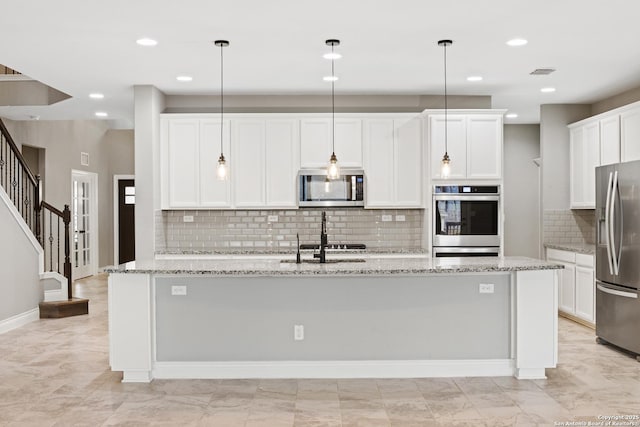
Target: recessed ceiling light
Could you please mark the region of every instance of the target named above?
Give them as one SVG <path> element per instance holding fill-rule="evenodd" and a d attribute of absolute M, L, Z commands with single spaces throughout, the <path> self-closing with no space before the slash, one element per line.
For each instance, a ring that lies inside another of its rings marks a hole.
<path fill-rule="evenodd" d="M 338 77 L 336 76 L 327 76 L 323 77 L 323 80 L 328 82 L 337 81 L 338 79 Z"/>
<path fill-rule="evenodd" d="M 518 116 L 518 114 L 514 113 L 509 113 L 505 115 L 505 117 L 510 119 L 517 118 Z"/>
<path fill-rule="evenodd" d="M 194 79 L 190 76 L 182 75 L 178 76 L 177 75 L 176 80 L 177 80 L 181 82 L 190 82 Z"/>
<path fill-rule="evenodd" d="M 100 112 L 95 112 L 95 116 L 98 117 L 107 117 L 109 113 L 103 112 L 98 111 Z"/>
<path fill-rule="evenodd" d="M 323 55 L 323 58 L 331 60 L 334 59 L 339 59 L 343 56 L 341 54 L 337 53 L 327 53 Z"/>
<path fill-rule="evenodd" d="M 155 40 L 150 38 L 141 38 L 137 40 L 136 39 L 136 43 L 139 45 L 144 46 L 155 46 L 159 43 Z"/>
<path fill-rule="evenodd" d="M 468 78 L 467 76 L 467 81 L 474 82 L 482 81 L 483 79 L 483 77 L 481 76 L 469 76 Z"/>
<path fill-rule="evenodd" d="M 546 87 L 541 89 L 541 92 L 546 93 L 551 93 L 556 91 L 556 88 L 552 87 Z"/>
<path fill-rule="evenodd" d="M 527 44 L 529 42 L 525 39 L 519 38 L 515 38 L 506 42 L 507 45 L 510 46 L 516 47 L 519 46 L 523 46 Z"/>
<path fill-rule="evenodd" d="M 104 98 L 104 94 L 100 93 L 92 93 L 88 96 L 92 99 L 102 99 Z"/>

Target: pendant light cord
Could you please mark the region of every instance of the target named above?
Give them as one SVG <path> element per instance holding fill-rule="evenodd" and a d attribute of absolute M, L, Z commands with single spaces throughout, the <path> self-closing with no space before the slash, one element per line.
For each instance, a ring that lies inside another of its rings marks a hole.
<path fill-rule="evenodd" d="M 447 45 L 448 44 L 444 43 L 444 88 L 445 120 L 445 156 L 448 152 L 448 126 L 447 113 L 448 109 L 447 94 L 447 58 L 446 53 L 447 49 Z"/>
<path fill-rule="evenodd" d="M 220 46 L 221 70 L 221 80 L 220 78 L 221 83 L 220 85 L 221 101 L 220 106 L 221 104 L 220 116 L 221 118 L 220 135 L 221 156 L 223 156 L 223 131 L 224 109 L 224 68 L 223 51 L 224 47 L 222 43 Z"/>
<path fill-rule="evenodd" d="M 332 68 L 332 74 L 331 72 L 332 79 L 331 83 L 332 87 L 332 154 L 335 154 L 335 94 L 334 90 L 335 78 L 335 70 L 334 68 L 335 58 L 333 57 L 334 53 L 334 43 L 331 44 L 332 54 L 331 66 Z"/>

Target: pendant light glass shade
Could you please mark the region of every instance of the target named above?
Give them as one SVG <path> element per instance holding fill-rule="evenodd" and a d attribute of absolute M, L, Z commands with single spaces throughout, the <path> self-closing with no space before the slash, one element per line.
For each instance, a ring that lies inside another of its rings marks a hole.
<path fill-rule="evenodd" d="M 448 154 L 448 108 L 447 85 L 447 63 L 446 52 L 447 46 L 449 46 L 452 44 L 452 40 L 438 40 L 438 45 L 444 47 L 444 100 L 445 106 L 444 110 L 445 114 L 445 127 L 444 132 L 445 152 L 443 158 L 441 162 L 441 170 L 440 174 L 442 178 L 447 179 L 450 175 L 450 158 Z"/>
<path fill-rule="evenodd" d="M 340 178 L 340 169 L 335 151 L 335 94 L 334 85 L 337 78 L 335 75 L 335 69 L 334 64 L 335 60 L 341 56 L 335 54 L 334 47 L 339 45 L 341 41 L 334 39 L 325 40 L 326 45 L 331 46 L 331 53 L 329 57 L 331 60 L 331 78 L 332 110 L 332 152 L 327 169 L 327 177 L 332 180 Z"/>
<path fill-rule="evenodd" d="M 229 178 L 229 168 L 223 152 L 224 132 L 224 71 L 223 52 L 223 48 L 229 46 L 229 41 L 225 40 L 216 40 L 214 44 L 220 48 L 220 65 L 221 69 L 220 78 L 220 98 L 221 102 L 220 113 L 220 148 L 221 152 L 218 161 L 217 171 L 216 175 L 219 180 L 224 181 Z"/>
<path fill-rule="evenodd" d="M 223 181 L 228 179 L 228 168 L 226 164 L 226 160 L 222 152 L 218 160 L 217 173 L 217 177 L 219 180 L 223 180 Z"/>

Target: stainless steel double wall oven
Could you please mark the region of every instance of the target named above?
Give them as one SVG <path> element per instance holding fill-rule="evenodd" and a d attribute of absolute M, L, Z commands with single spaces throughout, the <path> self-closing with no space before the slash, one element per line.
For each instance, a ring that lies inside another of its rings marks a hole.
<path fill-rule="evenodd" d="M 433 193 L 433 232 L 432 237 L 433 257 L 485 256 L 498 256 L 500 252 L 500 195 L 498 186 L 444 185 L 435 185 Z"/>

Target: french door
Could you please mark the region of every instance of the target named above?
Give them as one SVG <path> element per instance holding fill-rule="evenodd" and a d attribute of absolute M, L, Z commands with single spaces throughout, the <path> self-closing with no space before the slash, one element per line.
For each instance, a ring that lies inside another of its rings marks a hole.
<path fill-rule="evenodd" d="M 72 276 L 74 280 L 95 274 L 97 270 L 97 228 L 98 224 L 97 199 L 97 174 L 89 172 L 72 170 L 71 216 L 71 241 L 72 250 L 71 254 Z"/>

